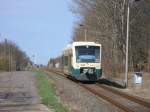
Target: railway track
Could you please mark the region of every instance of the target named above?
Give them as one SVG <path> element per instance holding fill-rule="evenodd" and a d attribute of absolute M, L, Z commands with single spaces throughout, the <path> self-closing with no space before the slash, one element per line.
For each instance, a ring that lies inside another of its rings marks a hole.
<path fill-rule="evenodd" d="M 105 88 L 101 87 L 98 85 L 97 84 L 95 85 L 82 84 L 83 85 L 81 86 L 85 88 L 99 97 L 104 99 L 105 100 L 106 100 L 114 105 L 115 105 L 123 110 L 127 112 L 150 112 L 150 110 L 149 105 L 145 105 L 145 102 L 143 101 L 139 102 L 138 100 L 137 102 L 137 98 L 135 99 L 133 98 L 129 99 L 131 98 L 127 98 L 126 94 L 121 93 L 121 94 L 114 92 L 112 92 L 112 91 Z"/>
<path fill-rule="evenodd" d="M 124 92 L 122 92 L 113 88 L 103 85 L 99 84 L 96 85 L 107 90 L 114 93 L 124 97 L 135 102 L 145 106 L 145 107 L 150 108 L 150 101 L 147 100 L 139 97 L 137 96 L 130 95 Z"/>
<path fill-rule="evenodd" d="M 85 84 L 78 82 L 78 84 L 87 90 L 94 94 L 100 99 L 102 98 L 103 99 L 116 106 L 126 112 L 150 112 L 150 102 L 135 96 L 129 95 L 127 93 L 121 92 L 117 90 L 101 84 Z M 53 72 L 62 76 L 68 78 L 63 72 L 57 71 L 50 71 Z M 76 82 L 78 81 L 75 80 L 71 80 Z"/>

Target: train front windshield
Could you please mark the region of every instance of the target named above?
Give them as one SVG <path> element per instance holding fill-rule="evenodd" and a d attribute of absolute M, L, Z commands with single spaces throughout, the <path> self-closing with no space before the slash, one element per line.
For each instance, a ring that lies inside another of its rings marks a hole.
<path fill-rule="evenodd" d="M 86 62 L 91 63 L 99 63 L 100 61 L 100 47 L 96 46 L 77 46 L 75 47 L 76 55 L 76 59 L 77 63 L 88 63 Z"/>

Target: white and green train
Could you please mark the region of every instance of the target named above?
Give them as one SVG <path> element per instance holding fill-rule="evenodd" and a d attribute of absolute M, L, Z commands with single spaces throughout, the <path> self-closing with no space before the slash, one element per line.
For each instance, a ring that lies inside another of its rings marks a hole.
<path fill-rule="evenodd" d="M 101 44 L 98 44 L 94 42 L 73 42 L 72 44 L 68 45 L 66 49 L 64 50 L 62 58 L 62 64 L 64 72 L 70 75 L 76 79 L 82 81 L 95 81 L 99 80 L 102 75 L 101 60 Z"/>

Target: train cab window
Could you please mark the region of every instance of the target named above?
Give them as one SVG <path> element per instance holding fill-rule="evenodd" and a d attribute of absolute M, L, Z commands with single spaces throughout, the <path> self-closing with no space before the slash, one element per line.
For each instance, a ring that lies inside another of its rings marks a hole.
<path fill-rule="evenodd" d="M 75 50 L 76 48 L 76 60 L 78 63 L 83 62 L 84 62 L 99 63 L 100 61 L 100 47 L 98 46 L 76 46 Z"/>

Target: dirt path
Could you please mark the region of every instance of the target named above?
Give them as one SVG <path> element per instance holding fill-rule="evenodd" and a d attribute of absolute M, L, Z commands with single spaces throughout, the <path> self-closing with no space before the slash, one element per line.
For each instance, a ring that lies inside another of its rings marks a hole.
<path fill-rule="evenodd" d="M 5 73 L 0 73 L 0 112 L 51 112 L 51 111 L 47 109 L 44 105 L 41 104 L 40 98 L 38 95 L 36 87 L 34 73 L 32 72 L 13 72 L 9 73 L 7 72 Z"/>

